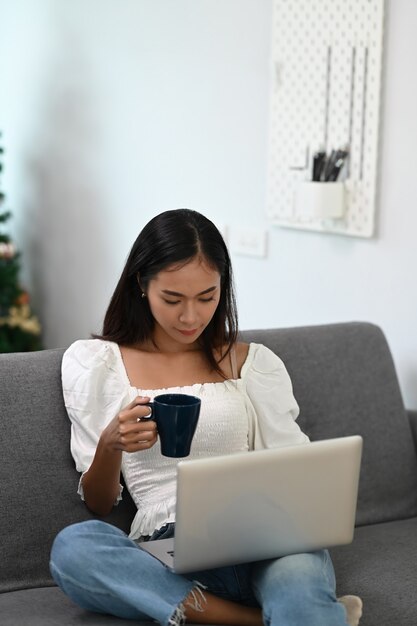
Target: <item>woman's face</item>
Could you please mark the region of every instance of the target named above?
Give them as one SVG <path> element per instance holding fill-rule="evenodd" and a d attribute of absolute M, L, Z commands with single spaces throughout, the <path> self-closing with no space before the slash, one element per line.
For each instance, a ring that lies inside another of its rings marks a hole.
<path fill-rule="evenodd" d="M 196 257 L 184 265 L 174 265 L 158 273 L 155 278 L 150 281 L 146 295 L 155 321 L 154 340 L 160 349 L 170 351 L 192 349 L 193 345 L 210 322 L 219 303 L 221 287 L 221 278 L 219 272 L 211 266 L 201 257 Z"/>

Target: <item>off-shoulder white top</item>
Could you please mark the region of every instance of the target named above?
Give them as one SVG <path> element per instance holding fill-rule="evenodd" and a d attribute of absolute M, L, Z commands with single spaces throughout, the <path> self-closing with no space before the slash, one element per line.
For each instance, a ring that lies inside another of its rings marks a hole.
<path fill-rule="evenodd" d="M 130 384 L 117 343 L 94 339 L 75 341 L 65 353 L 62 364 L 62 381 L 65 404 L 71 423 L 71 451 L 78 471 L 84 473 L 91 465 L 101 432 L 122 408 L 128 404 L 138 395 L 153 397 L 164 392 L 180 392 L 199 396 L 202 400 L 200 417 L 189 458 L 213 456 L 257 449 L 277 447 L 308 442 L 308 438 L 295 423 L 299 410 L 293 394 L 291 381 L 283 362 L 271 351 L 263 345 L 251 343 L 239 379 L 221 382 L 196 384 L 166 389 L 137 389 Z M 151 449 L 134 453 L 122 453 L 122 473 L 127 487 L 138 509 L 132 524 L 130 535 L 133 540 L 151 534 L 154 530 L 175 519 L 176 459 L 161 456 L 158 441 Z M 83 497 L 81 479 L 78 492 Z"/>

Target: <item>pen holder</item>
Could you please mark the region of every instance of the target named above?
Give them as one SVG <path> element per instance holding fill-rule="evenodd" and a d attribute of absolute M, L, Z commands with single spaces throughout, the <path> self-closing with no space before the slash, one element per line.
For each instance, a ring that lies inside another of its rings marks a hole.
<path fill-rule="evenodd" d="M 330 219 L 343 217 L 345 212 L 345 186 L 343 182 L 316 182 L 306 181 L 300 183 L 295 192 L 294 203 L 295 215 L 298 217 L 321 219 Z"/>

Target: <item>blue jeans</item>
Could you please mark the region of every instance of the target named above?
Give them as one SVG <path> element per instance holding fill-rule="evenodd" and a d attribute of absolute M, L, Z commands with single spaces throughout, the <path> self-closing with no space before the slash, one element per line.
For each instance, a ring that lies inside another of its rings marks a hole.
<path fill-rule="evenodd" d="M 179 624 L 182 604 L 192 591 L 204 587 L 212 594 L 246 605 L 262 607 L 264 624 L 270 626 L 347 626 L 345 608 L 336 601 L 334 570 L 327 550 L 311 553 L 301 554 L 250 564 L 218 568 L 190 574 L 185 576 L 173 573 L 153 557 L 141 549 L 118 528 L 100 521 L 93 520 L 69 526 L 59 533 L 52 547 L 50 569 L 56 583 L 75 603 L 85 609 L 138 621 L 155 620 L 164 626 Z"/>

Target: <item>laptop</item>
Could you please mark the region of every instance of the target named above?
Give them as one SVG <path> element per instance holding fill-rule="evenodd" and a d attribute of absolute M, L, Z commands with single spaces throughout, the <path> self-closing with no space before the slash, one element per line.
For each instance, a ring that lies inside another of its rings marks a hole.
<path fill-rule="evenodd" d="M 151 554 L 177 573 L 186 573 L 222 566 L 268 559 L 350 543 L 353 539 L 363 438 L 355 435 L 292 446 L 193 460 L 179 461 L 177 468 L 177 495 L 175 537 L 140 543 L 139 547 Z"/>

